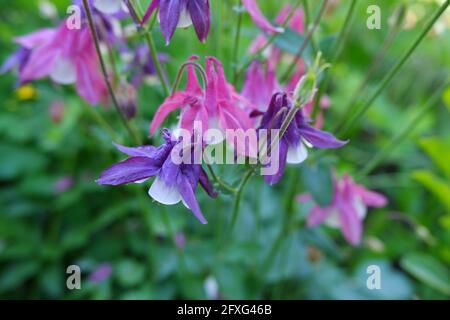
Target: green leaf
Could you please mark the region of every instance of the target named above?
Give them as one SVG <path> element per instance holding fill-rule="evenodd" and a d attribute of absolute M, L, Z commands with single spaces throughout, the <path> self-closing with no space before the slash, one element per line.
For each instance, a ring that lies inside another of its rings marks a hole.
<path fill-rule="evenodd" d="M 421 147 L 439 168 L 445 173 L 450 175 L 450 140 L 437 137 L 429 137 L 420 139 L 419 144 Z"/>
<path fill-rule="evenodd" d="M 419 143 L 420 145 L 437 166 L 450 178 L 450 140 L 448 141 L 434 137 L 420 139 Z"/>
<path fill-rule="evenodd" d="M 445 104 L 449 111 L 450 111 L 450 85 L 444 92 L 443 97 L 443 101 L 444 99 Z"/>
<path fill-rule="evenodd" d="M 329 166 L 322 163 L 311 165 L 303 165 L 301 171 L 301 178 L 306 188 L 312 196 L 315 202 L 321 206 L 321 207 L 325 207 L 329 205 L 332 199 L 333 193 L 333 184 L 331 171 Z"/>
<path fill-rule="evenodd" d="M 120 284 L 125 287 L 132 287 L 140 283 L 144 280 L 145 270 L 144 266 L 133 260 L 123 260 L 118 263 L 117 268 L 117 277 Z"/>
<path fill-rule="evenodd" d="M 41 265 L 37 262 L 28 261 L 18 262 L 19 263 L 12 264 L 2 271 L 0 282 L 0 292 L 4 292 L 16 288 L 20 287 L 23 283 L 34 275 L 39 271 L 40 266 Z"/>
<path fill-rule="evenodd" d="M 421 170 L 413 172 L 413 176 L 415 180 L 416 180 L 420 183 L 432 193 L 446 206 L 448 211 L 450 212 L 450 185 L 448 182 L 441 179 L 437 177 L 432 173 L 428 171 L 424 170 Z"/>
<path fill-rule="evenodd" d="M 29 148 L 22 147 L 5 144 L 1 144 L 0 147 L 0 179 L 10 179 L 30 173 L 36 172 L 42 169 L 46 164 L 46 160 L 44 156 L 36 151 Z"/>
<path fill-rule="evenodd" d="M 404 257 L 400 262 L 401 266 L 409 273 L 420 281 L 429 286 L 447 295 L 450 295 L 450 275 L 448 269 L 437 260 L 431 256 L 423 254 L 414 253 Z"/>

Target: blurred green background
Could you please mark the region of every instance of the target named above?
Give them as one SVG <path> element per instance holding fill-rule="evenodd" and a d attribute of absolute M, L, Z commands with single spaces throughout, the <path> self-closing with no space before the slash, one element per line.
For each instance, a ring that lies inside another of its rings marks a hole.
<path fill-rule="evenodd" d="M 113 147 L 109 136 L 93 121 L 87 105 L 76 94 L 72 87 L 56 86 L 46 79 L 17 90 L 15 74 L 0 76 L 0 298 L 98 299 L 251 298 L 296 299 L 448 299 L 450 295 L 450 87 L 446 89 L 438 103 L 426 113 L 386 159 L 363 182 L 389 198 L 389 205 L 382 209 L 370 210 L 366 219 L 363 244 L 355 248 L 348 245 L 339 232 L 323 227 L 309 229 L 304 226 L 309 207 L 289 200 L 289 195 L 306 192 L 304 184 L 291 173 L 302 168 L 290 166 L 282 182 L 273 188 L 265 185 L 260 177 L 253 178 L 245 193 L 237 226 L 232 235 L 226 233 L 232 206 L 232 196 L 224 194 L 214 200 L 207 198 L 203 192 L 197 192 L 202 209 L 210 224 L 201 226 L 183 205 L 164 207 L 152 202 L 141 185 L 115 187 L 99 187 L 94 181 L 101 171 L 122 157 Z M 321 160 L 336 165 L 339 172 L 357 173 L 416 114 L 425 106 L 425 102 L 450 75 L 450 14 L 448 9 L 436 29 L 428 35 L 410 60 L 350 134 L 351 144 Z M 332 107 L 325 113 L 325 128 L 331 131 L 367 72 L 367 68 L 392 30 L 387 22 L 402 1 L 357 1 L 356 13 L 347 43 L 337 63 L 330 69 L 331 83 L 329 93 Z M 199 43 L 192 29 L 177 31 L 170 46 L 165 46 L 161 34 L 155 31 L 159 51 L 168 55 L 167 71 L 172 82 L 179 66 L 192 54 L 215 55 L 224 62 L 229 78 L 232 73 L 232 55 L 236 14 L 232 9 L 236 2 L 211 0 L 212 14 L 211 34 L 205 45 Z M 40 28 L 54 26 L 58 22 L 41 14 L 40 1 L 18 0 L 0 0 L 0 62 L 16 49 L 12 39 Z M 401 28 L 368 85 L 366 98 L 417 37 L 427 20 L 438 7 L 438 1 L 404 1 L 407 7 L 406 26 Z M 334 1 L 313 39 L 328 58 L 345 16 L 350 0 Z M 138 115 L 135 121 L 142 133 L 146 135 L 152 115 L 164 98 L 160 86 L 145 84 L 139 91 Z M 286 211 L 292 211 L 294 223 L 283 239 L 270 271 L 265 274 L 258 272 L 280 227 Z M 66 285 L 66 267 L 77 264 L 82 270 L 82 290 L 67 290 Z M 367 290 L 366 266 L 378 264 L 382 271 L 382 290 Z M 367 30 L 367 6 L 375 3 L 382 8 L 382 30 Z M 248 46 L 259 32 L 245 14 L 240 53 L 243 60 Z M 112 124 L 123 143 L 130 144 L 112 108 L 96 107 Z M 285 1 L 259 1 L 264 14 L 273 19 Z M 243 168 L 227 165 L 220 172 L 227 181 L 234 181 L 242 174 Z M 63 103 L 63 118 L 57 123 L 51 120 L 50 106 L 56 102 Z M 291 38 L 280 38 L 277 43 L 285 50 L 299 47 Z M 112 272 L 102 281 L 93 281 L 91 274 L 100 268 Z M 70 1 L 54 0 L 60 19 Z M 312 13 L 318 10 L 319 1 L 309 1 Z"/>

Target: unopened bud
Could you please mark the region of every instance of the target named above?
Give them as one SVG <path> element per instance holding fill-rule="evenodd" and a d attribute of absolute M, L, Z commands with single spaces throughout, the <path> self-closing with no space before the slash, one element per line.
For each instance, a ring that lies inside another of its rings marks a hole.
<path fill-rule="evenodd" d="M 294 91 L 294 103 L 296 107 L 300 108 L 313 100 L 317 91 L 317 85 L 320 74 L 327 68 L 329 67 L 329 64 L 323 63 L 321 59 L 322 55 L 320 51 L 317 56 L 313 65 L 309 68 L 307 72 L 298 82 Z"/>
<path fill-rule="evenodd" d="M 136 114 L 137 110 L 136 93 L 136 89 L 131 85 L 126 83 L 122 83 L 120 86 L 118 98 L 119 102 L 119 104 L 125 116 L 129 119 L 134 118 Z"/>

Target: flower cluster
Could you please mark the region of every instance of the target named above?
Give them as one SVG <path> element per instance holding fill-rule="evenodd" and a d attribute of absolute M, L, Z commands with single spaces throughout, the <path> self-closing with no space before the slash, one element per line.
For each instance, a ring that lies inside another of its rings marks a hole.
<path fill-rule="evenodd" d="M 243 7 L 236 8 L 239 14 L 244 7 L 256 25 L 263 31 L 251 45 L 248 51 L 254 58 L 248 65 L 245 81 L 240 91 L 226 79 L 224 67 L 217 57 L 207 56 L 203 65 L 198 55 L 192 55 L 181 68 L 173 90 L 157 109 L 150 123 L 150 136 L 154 135 L 172 113 L 179 112 L 178 122 L 173 130 L 161 129 L 164 143 L 158 147 L 152 146 L 127 147 L 116 144 L 117 149 L 129 157 L 102 172 L 96 183 L 103 185 L 118 185 L 144 182 L 154 177 L 148 192 L 151 198 L 164 205 L 173 205 L 182 202 L 202 224 L 207 223 L 195 195 L 199 183 L 210 197 L 216 197 L 221 187 L 236 193 L 233 187 L 225 184 L 211 171 L 217 185 L 211 183 L 201 163 L 192 160 L 197 150 L 203 151 L 207 146 L 222 144 L 228 146 L 234 156 L 261 160 L 261 154 L 268 161 L 251 163 L 253 172 L 257 167 L 267 167 L 276 162 L 277 171 L 264 175 L 264 179 L 270 186 L 281 181 L 287 164 L 299 164 L 305 161 L 311 148 L 334 149 L 342 147 L 348 143 L 321 129 L 324 122 L 324 110 L 330 106 L 330 99 L 324 95 L 319 102 L 319 110 L 314 111 L 319 74 L 324 70 L 319 57 L 311 67 L 302 57 L 288 56 L 270 41 L 268 36 L 284 32 L 278 25 L 286 26 L 301 35 L 305 30 L 303 11 L 288 5 L 283 8 L 273 24 L 262 13 L 255 0 L 241 0 Z M 78 28 L 71 28 L 68 19 L 64 19 L 57 28 L 42 29 L 14 40 L 21 47 L 3 64 L 0 73 L 17 68 L 20 84 L 47 77 L 57 84 L 75 84 L 78 94 L 91 104 L 106 103 L 109 93 L 113 103 L 120 104 L 123 121 L 136 115 L 136 100 L 137 90 L 149 75 L 158 74 L 163 85 L 169 76 L 161 67 L 161 61 L 169 61 L 168 57 L 157 53 L 149 38 L 149 46 L 129 46 L 124 30 L 117 31 L 117 22 L 130 16 L 141 31 L 151 17 L 158 18 L 165 41 L 169 44 L 177 28 L 186 28 L 192 25 L 199 40 L 205 42 L 210 31 L 211 11 L 209 0 L 152 0 L 141 20 L 131 1 L 111 0 L 73 1 L 82 8 L 91 10 L 82 10 L 81 23 Z M 333 201 L 325 208 L 315 205 L 306 220 L 309 226 L 325 223 L 342 229 L 345 238 L 354 246 L 361 241 L 362 223 L 368 206 L 381 207 L 387 202 L 383 196 L 356 184 L 350 176 L 345 175 L 341 178 L 334 177 Z M 122 73 L 130 75 L 130 81 L 120 74 L 107 74 L 100 48 L 118 49 L 125 63 Z M 224 139 L 212 140 L 196 131 L 196 123 L 200 123 L 203 130 L 215 130 L 224 134 Z M 286 57 L 295 62 L 285 78 L 280 77 L 279 66 L 283 65 Z M 185 69 L 187 76 L 185 87 L 179 90 L 178 83 Z M 308 194 L 298 198 L 302 201 L 313 199 Z M 186 130 L 191 136 L 179 135 L 179 130 Z M 249 141 L 249 133 L 253 133 L 257 140 Z M 175 161 L 180 157 L 189 161 Z M 55 120 L 60 112 L 55 109 Z M 260 147 L 270 142 L 264 150 Z M 230 130 L 236 134 L 227 135 Z M 263 133 L 269 133 L 263 140 Z M 114 97 L 116 91 L 120 98 Z"/>

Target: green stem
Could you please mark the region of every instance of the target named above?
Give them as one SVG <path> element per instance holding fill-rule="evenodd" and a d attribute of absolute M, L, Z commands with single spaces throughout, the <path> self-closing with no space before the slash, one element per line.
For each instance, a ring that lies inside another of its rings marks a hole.
<path fill-rule="evenodd" d="M 83 0 L 83 4 L 85 9 L 88 20 L 89 26 L 95 46 L 96 52 L 99 59 L 102 73 L 103 77 L 108 89 L 108 91 L 114 106 L 124 126 L 133 140 L 137 144 L 141 144 L 140 138 L 138 136 L 132 129 L 129 124 L 120 106 L 116 97 L 112 86 L 109 80 L 105 63 L 101 53 L 98 37 L 93 20 L 88 0 Z"/>
<path fill-rule="evenodd" d="M 400 15 L 401 21 L 397 21 L 397 22 L 391 30 L 388 35 L 384 41 L 382 46 L 378 52 L 375 56 L 368 68 L 364 78 L 361 82 L 357 89 L 352 96 L 352 98 L 348 104 L 343 108 L 344 111 L 338 123 L 333 131 L 339 131 L 345 123 L 347 117 L 353 112 L 353 108 L 361 96 L 375 71 L 376 71 L 379 65 L 384 58 L 386 53 L 392 45 L 394 40 L 398 34 L 403 21 L 404 15 Z"/>
<path fill-rule="evenodd" d="M 356 0 L 352 0 L 349 8 L 343 25 L 336 40 L 335 45 L 330 63 L 332 65 L 334 65 L 338 59 L 346 42 L 349 32 L 350 26 L 355 10 L 356 4 Z M 314 117 L 318 110 L 319 110 L 320 100 L 324 92 L 326 92 L 328 88 L 330 79 L 328 72 L 324 78 L 320 86 L 316 96 L 315 103 L 313 110 L 312 116 Z"/>
<path fill-rule="evenodd" d="M 287 81 L 294 71 L 297 64 L 298 59 L 302 57 L 304 50 L 306 49 L 312 38 L 314 33 L 318 26 L 327 6 L 329 0 L 323 0 L 322 4 L 318 13 L 314 21 L 297 53 L 293 57 L 292 61 L 284 74 L 281 78 L 282 82 Z"/>
<path fill-rule="evenodd" d="M 305 18 L 305 26 L 309 26 L 309 24 L 311 20 L 310 12 L 308 2 L 308 0 L 302 0 L 303 6 L 303 10 Z"/>
<path fill-rule="evenodd" d="M 211 165 L 209 164 L 207 164 L 207 168 L 208 168 L 210 174 L 215 182 L 224 189 L 231 193 L 236 194 L 238 190 L 235 188 L 234 188 L 222 180 L 214 171 Z"/>
<path fill-rule="evenodd" d="M 427 101 L 424 106 L 416 115 L 411 118 L 400 132 L 392 138 L 392 140 L 386 145 L 373 157 L 371 159 L 361 171 L 359 172 L 358 177 L 363 177 L 367 175 L 374 169 L 391 153 L 394 148 L 398 146 L 403 139 L 418 125 L 423 118 L 425 114 L 437 104 L 441 98 L 443 90 L 450 84 L 450 80 L 447 80 Z"/>
<path fill-rule="evenodd" d="M 151 29 L 141 31 L 141 34 L 144 35 L 147 44 L 150 52 L 151 57 L 161 84 L 165 95 L 168 96 L 170 95 L 170 85 L 164 75 L 160 61 L 157 52 L 156 46 L 151 31 L 156 20 L 153 18 L 151 25 Z M 140 6 L 138 11 L 135 6 L 133 1 L 130 1 L 130 6 L 135 12 L 139 20 L 141 20 L 143 15 Z M 154 16 L 156 18 L 156 12 Z"/>
<path fill-rule="evenodd" d="M 207 78 L 206 73 L 201 65 L 193 61 L 189 61 L 184 63 L 183 63 L 179 69 L 174 83 L 172 89 L 171 94 L 174 95 L 178 89 L 182 76 L 184 69 L 189 66 L 193 66 L 200 72 L 202 79 L 204 88 L 206 88 L 207 84 Z"/>
<path fill-rule="evenodd" d="M 244 189 L 246 185 L 252 176 L 256 168 L 252 168 L 247 171 L 239 186 L 236 194 L 235 201 L 233 207 L 232 218 L 230 226 L 230 235 L 234 229 L 235 224 L 236 224 L 239 212 L 242 195 Z"/>
<path fill-rule="evenodd" d="M 238 79 L 239 74 L 238 73 L 238 66 L 240 39 L 242 23 L 242 18 L 243 14 L 242 13 L 241 2 L 242 1 L 238 0 L 237 6 L 238 10 L 238 13 L 236 30 L 234 42 L 233 57 L 233 68 L 234 70 L 233 85 L 236 86 Z"/>
<path fill-rule="evenodd" d="M 266 258 L 263 262 L 262 267 L 262 273 L 266 274 L 270 272 L 272 264 L 275 260 L 275 256 L 278 251 L 281 244 L 286 235 L 290 230 L 291 223 L 291 219 L 294 212 L 294 203 L 297 189 L 298 179 L 299 170 L 294 170 L 291 177 L 290 183 L 288 187 L 287 194 L 284 205 L 285 210 L 284 221 L 279 233 L 270 247 L 269 252 Z"/>
<path fill-rule="evenodd" d="M 435 23 L 450 4 L 450 0 L 446 0 L 446 1 L 429 21 L 425 28 L 418 37 L 413 44 L 407 51 L 404 55 L 400 60 L 386 76 L 378 88 L 375 92 L 363 106 L 356 113 L 344 126 L 340 133 L 344 135 L 348 133 L 362 116 L 366 113 L 373 103 L 379 96 L 397 74 L 402 67 L 407 61 L 431 29 Z"/>

